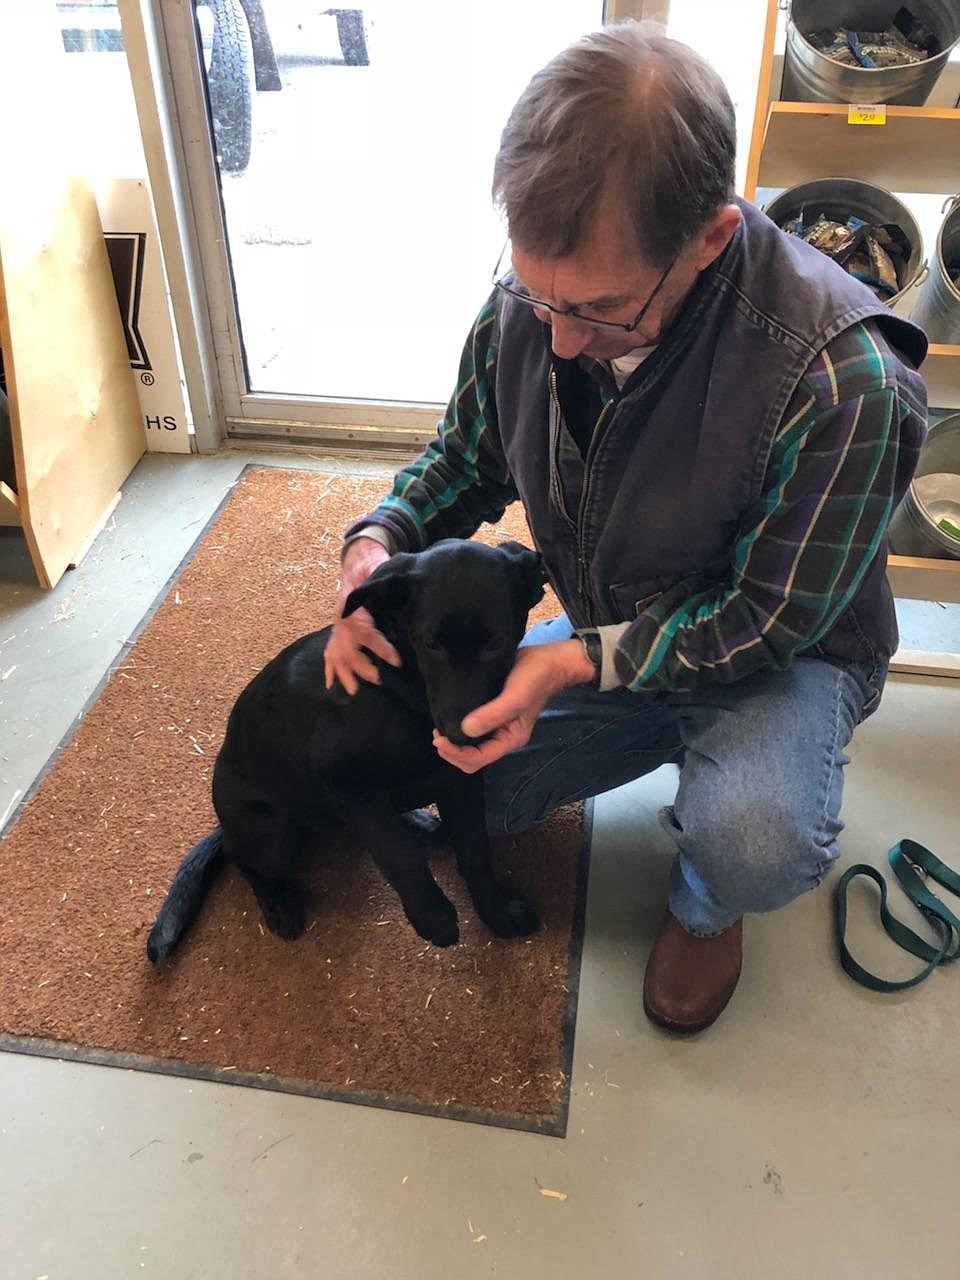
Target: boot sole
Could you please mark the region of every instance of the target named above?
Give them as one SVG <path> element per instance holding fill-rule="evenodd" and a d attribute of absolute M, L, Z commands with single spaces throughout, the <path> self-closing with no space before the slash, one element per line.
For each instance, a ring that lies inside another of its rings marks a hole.
<path fill-rule="evenodd" d="M 644 998 L 643 1005 L 644 1013 L 651 1022 L 666 1030 L 683 1035 L 691 1035 L 706 1029 L 716 1021 L 728 1005 L 733 994 L 732 990 L 730 994 L 707 1018 L 695 1023 L 683 1023 L 674 1021 L 652 1009 Z"/>

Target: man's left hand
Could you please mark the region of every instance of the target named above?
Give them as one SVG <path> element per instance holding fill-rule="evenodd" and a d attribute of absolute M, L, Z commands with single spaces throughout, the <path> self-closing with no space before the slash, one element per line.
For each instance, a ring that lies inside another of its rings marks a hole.
<path fill-rule="evenodd" d="M 517 651 L 516 660 L 500 695 L 467 715 L 462 724 L 463 732 L 476 738 L 492 732 L 492 737 L 476 746 L 458 746 L 435 730 L 432 738 L 440 757 L 467 773 L 475 772 L 528 742 L 539 714 L 550 698 L 565 688 L 590 681 L 596 674 L 580 640 L 574 639 L 524 646 Z"/>

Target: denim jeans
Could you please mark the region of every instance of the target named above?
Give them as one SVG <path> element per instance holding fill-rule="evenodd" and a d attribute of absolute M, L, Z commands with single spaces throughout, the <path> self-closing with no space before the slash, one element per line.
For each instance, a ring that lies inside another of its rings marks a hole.
<path fill-rule="evenodd" d="M 799 658 L 786 670 L 762 670 L 734 684 L 710 686 L 692 693 L 652 695 L 619 690 L 603 693 L 575 687 L 561 693 L 544 708 L 529 744 L 489 766 L 484 773 L 488 827 L 493 835 L 527 829 L 560 805 L 607 791 L 672 761 L 681 765 L 676 801 L 659 815 L 677 848 L 669 883 L 669 909 L 689 932 L 706 937 L 720 932 L 745 913 L 774 910 L 819 884 L 837 858 L 845 750 L 859 721 L 877 705 L 884 673 L 842 668 L 816 658 Z M 573 630 L 563 614 L 528 631 L 524 645 L 569 637 Z"/>

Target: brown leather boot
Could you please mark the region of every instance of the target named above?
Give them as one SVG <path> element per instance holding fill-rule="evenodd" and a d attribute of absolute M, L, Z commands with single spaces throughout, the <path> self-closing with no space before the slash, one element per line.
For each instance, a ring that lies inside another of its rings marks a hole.
<path fill-rule="evenodd" d="M 644 985 L 644 1010 L 652 1021 L 670 1030 L 694 1033 L 711 1025 L 723 1010 L 736 988 L 742 966 L 742 920 L 737 921 L 719 935 L 704 938 L 689 934 L 668 910 L 660 926 L 647 963 Z"/>

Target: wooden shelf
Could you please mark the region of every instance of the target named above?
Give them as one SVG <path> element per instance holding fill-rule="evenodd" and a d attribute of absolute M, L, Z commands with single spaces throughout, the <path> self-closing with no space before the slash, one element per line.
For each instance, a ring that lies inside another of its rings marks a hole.
<path fill-rule="evenodd" d="M 960 655 L 926 651 L 898 650 L 890 662 L 890 670 L 894 672 L 939 677 L 948 676 L 960 679 Z"/>
<path fill-rule="evenodd" d="M 960 409 L 960 345 L 931 344 L 921 370 L 928 387 L 928 400 L 931 408 L 942 409 Z"/>
<path fill-rule="evenodd" d="M 945 603 L 960 603 L 960 560 L 911 557 L 889 555 L 887 575 L 894 594 L 897 598 L 935 600 Z"/>
<path fill-rule="evenodd" d="M 846 104 L 775 102 L 770 103 L 763 134 L 756 183 L 760 187 L 784 188 L 821 177 L 853 177 L 896 192 L 923 192 L 950 195 L 960 192 L 960 146 L 958 140 L 960 109 L 888 106 L 885 125 L 848 125 Z"/>
<path fill-rule="evenodd" d="M 848 106 L 843 103 L 805 103 L 776 100 L 780 84 L 774 84 L 775 41 L 778 19 L 777 0 L 768 0 L 764 42 L 743 195 L 755 202 L 758 187 L 783 189 L 823 177 L 852 177 L 897 192 L 951 195 L 960 192 L 960 110 L 944 107 L 887 107 L 884 125 L 850 125 L 847 120 Z M 887 574 L 895 597 L 960 603 L 960 560 L 889 556 Z M 931 408 L 960 409 L 960 345 L 931 344 L 923 369 Z M 892 669 L 960 677 L 960 656 L 900 653 L 892 664 Z"/>

